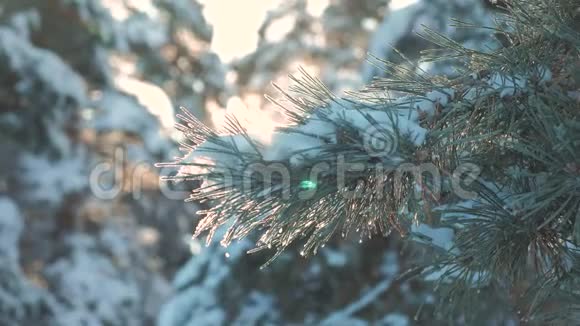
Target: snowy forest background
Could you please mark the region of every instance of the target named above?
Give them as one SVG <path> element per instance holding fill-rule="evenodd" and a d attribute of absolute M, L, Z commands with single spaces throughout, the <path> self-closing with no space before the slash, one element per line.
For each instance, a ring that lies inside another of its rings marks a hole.
<path fill-rule="evenodd" d="M 281 122 L 274 105 L 262 95 L 278 96 L 271 82 L 286 90 L 292 85 L 288 74 L 303 68 L 338 93 L 359 88 L 382 73 L 368 58 L 367 52 L 379 58 L 400 61 L 393 46 L 413 61 L 428 44 L 414 34 L 425 25 L 471 47 L 484 49 L 490 41 L 476 31 L 449 27 L 451 17 L 483 25 L 492 25 L 492 5 L 483 0 L 352 0 L 238 1 L 216 0 L 3 0 L 0 4 L 0 282 L 0 325 L 302 325 L 432 325 L 448 323 L 433 312 L 434 295 L 430 284 L 415 280 L 399 282 L 394 279 L 417 259 L 424 259 L 426 248 L 402 242 L 397 235 L 361 240 L 356 238 L 336 239 L 309 260 L 301 258 L 297 249 L 288 250 L 267 268 L 259 269 L 268 257 L 264 254 L 245 254 L 253 245 L 248 239 L 223 249 L 217 242 L 205 247 L 203 239 L 191 239 L 201 204 L 183 202 L 193 184 L 168 185 L 157 181 L 164 172 L 152 165 L 182 155 L 178 150 L 179 135 L 173 129 L 177 107 L 183 106 L 216 130 L 223 126 L 225 114 L 234 114 L 249 127 L 267 135 Z M 510 317 L 495 312 L 494 298 L 481 297 L 487 321 L 497 317 L 497 324 L 510 322 Z M 448 66 L 417 63 L 413 68 L 452 74 Z"/>

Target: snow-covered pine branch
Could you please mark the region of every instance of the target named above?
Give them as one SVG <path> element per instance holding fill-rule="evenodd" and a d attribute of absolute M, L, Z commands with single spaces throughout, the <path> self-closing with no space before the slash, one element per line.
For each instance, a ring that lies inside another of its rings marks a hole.
<path fill-rule="evenodd" d="M 222 245 L 259 231 L 256 250 L 275 249 L 274 259 L 294 242 L 303 239 L 302 255 L 313 254 L 336 233 L 345 237 L 354 230 L 362 238 L 378 234 L 387 235 L 394 230 L 412 239 L 431 244 L 436 253 L 433 265 L 423 270 L 427 279 L 451 283 L 442 296 L 444 308 L 457 312 L 476 305 L 478 290 L 491 286 L 510 294 L 522 282 L 533 296 L 524 320 L 537 312 L 552 290 L 573 297 L 577 287 L 564 293 L 562 286 L 577 277 L 578 261 L 578 182 L 580 143 L 579 103 L 573 98 L 580 80 L 570 67 L 578 67 L 580 32 L 576 23 L 578 7 L 568 0 L 534 0 L 529 2 L 509 1 L 507 14 L 497 26 L 481 29 L 504 36 L 502 47 L 482 50 L 467 47 L 432 29 L 425 29 L 422 37 L 433 42 L 436 48 L 424 53 L 425 63 L 451 59 L 457 68 L 451 76 L 433 76 L 423 70 L 382 61 L 388 77 L 376 79 L 364 90 L 339 99 L 313 77 L 293 78 L 297 83 L 292 94 L 283 93 L 290 104 L 279 104 L 291 124 L 277 129 L 269 140 L 261 135 L 254 135 L 231 118 L 224 133 L 211 131 L 191 116 L 184 116 L 180 129 L 191 142 L 184 144 L 186 155 L 169 164 L 180 168 L 179 178 L 204 180 L 201 188 L 194 190 L 190 200 L 209 201 L 210 208 L 202 212 L 195 236 L 209 230 L 209 239 L 223 224 L 228 224 Z M 477 173 L 465 186 L 473 195 L 468 201 L 457 191 L 464 166 L 476 167 Z M 416 170 L 427 166 L 435 170 Z"/>

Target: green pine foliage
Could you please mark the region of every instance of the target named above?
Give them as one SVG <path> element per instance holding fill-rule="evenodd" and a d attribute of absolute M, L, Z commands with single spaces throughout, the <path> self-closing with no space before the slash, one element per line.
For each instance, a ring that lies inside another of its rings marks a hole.
<path fill-rule="evenodd" d="M 273 259 L 293 243 L 302 240 L 304 256 L 313 254 L 333 236 L 358 232 L 361 238 L 398 232 L 409 239 L 433 244 L 435 258 L 404 275 L 421 275 L 434 279 L 441 294 L 440 311 L 476 316 L 479 294 L 493 292 L 525 322 L 543 323 L 563 323 L 580 320 L 579 254 L 580 236 L 580 2 L 575 0 L 506 1 L 495 26 L 474 26 L 464 22 L 453 22 L 455 28 L 481 28 L 496 36 L 498 45 L 483 52 L 470 49 L 427 28 L 420 36 L 433 43 L 433 49 L 423 52 L 423 62 L 444 60 L 457 69 L 453 76 L 432 76 L 410 64 L 398 65 L 374 59 L 387 73 L 388 77 L 377 79 L 364 89 L 341 99 L 333 94 L 317 79 L 307 75 L 294 79 L 295 85 L 278 104 L 292 125 L 278 131 L 279 135 L 316 138 L 319 146 L 297 152 L 303 159 L 296 165 L 288 154 L 275 162 L 288 170 L 288 178 L 266 157 L 267 146 L 254 139 L 232 118 L 226 135 L 214 132 L 185 112 L 180 129 L 186 137 L 185 150 L 205 153 L 215 161 L 180 160 L 169 164 L 184 168 L 176 179 L 202 179 L 202 187 L 193 191 L 192 200 L 209 201 L 212 207 L 204 211 L 195 235 L 209 231 L 210 236 L 225 223 L 228 228 L 222 242 L 226 245 L 255 231 L 260 234 L 255 250 L 273 250 Z M 367 130 L 361 130 L 360 124 L 335 112 L 362 116 L 367 126 L 377 130 L 383 141 L 398 145 L 386 155 L 374 155 L 365 146 Z M 417 232 L 419 225 L 426 225 L 435 230 L 453 230 L 454 237 L 451 248 L 438 247 L 426 232 Z M 473 195 L 469 200 L 454 191 L 455 171 L 466 166 L 477 166 L 477 178 L 457 181 Z M 404 165 L 433 164 L 441 174 L 441 179 L 409 172 L 397 174 Z M 332 135 L 309 135 L 307 125 L 314 120 L 330 128 Z M 422 142 L 411 132 L 403 132 L 402 124 L 411 121 L 426 131 L 426 139 Z M 340 180 L 338 156 L 363 167 L 349 172 Z M 389 128 L 375 118 L 375 111 L 386 113 L 392 121 Z M 317 180 L 309 179 L 313 168 L 326 168 Z M 421 110 L 424 101 L 430 101 L 431 110 Z M 407 120 L 401 112 L 410 113 Z"/>

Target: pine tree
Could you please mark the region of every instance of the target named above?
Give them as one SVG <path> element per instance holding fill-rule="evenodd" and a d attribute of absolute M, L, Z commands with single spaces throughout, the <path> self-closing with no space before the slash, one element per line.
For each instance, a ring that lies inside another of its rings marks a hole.
<path fill-rule="evenodd" d="M 332 236 L 357 232 L 361 238 L 398 232 L 406 238 L 433 246 L 433 258 L 403 274 L 402 278 L 421 276 L 435 282 L 440 294 L 439 311 L 453 313 L 477 311 L 478 296 L 484 291 L 497 293 L 524 322 L 547 323 L 580 321 L 579 289 L 580 199 L 580 2 L 572 0 L 506 1 L 494 27 L 483 27 L 456 21 L 454 27 L 484 29 L 497 38 L 498 48 L 484 51 L 467 48 L 427 27 L 420 36 L 436 45 L 423 53 L 422 62 L 447 61 L 457 70 L 450 76 L 433 76 L 405 65 L 380 61 L 387 77 L 375 79 L 364 89 L 341 98 L 331 93 L 319 80 L 306 74 L 293 78 L 295 85 L 278 105 L 291 124 L 276 131 L 270 145 L 262 143 L 231 116 L 224 132 L 214 132 L 184 110 L 178 128 L 188 140 L 182 144 L 187 156 L 166 165 L 179 166 L 180 174 L 171 180 L 202 179 L 202 187 L 193 191 L 190 200 L 211 202 L 197 228 L 194 236 L 209 232 L 209 239 L 224 223 L 228 226 L 221 243 L 227 245 L 256 231 L 260 234 L 254 251 L 273 250 L 272 261 L 294 242 L 302 241 L 304 256 L 315 254 Z"/>

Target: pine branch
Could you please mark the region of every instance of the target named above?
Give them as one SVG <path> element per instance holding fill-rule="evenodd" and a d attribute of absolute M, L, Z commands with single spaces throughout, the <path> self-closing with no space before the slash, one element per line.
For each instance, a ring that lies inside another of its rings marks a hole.
<path fill-rule="evenodd" d="M 183 158 L 168 164 L 181 167 L 178 178 L 202 179 L 204 183 L 192 193 L 191 200 L 211 202 L 211 207 L 203 212 L 194 236 L 209 231 L 209 239 L 221 225 L 229 225 L 222 244 L 260 232 L 255 251 L 273 249 L 273 260 L 294 242 L 303 241 L 302 255 L 313 254 L 336 233 L 345 237 L 354 231 L 362 238 L 376 234 L 387 235 L 394 230 L 411 239 L 437 247 L 432 267 L 421 270 L 427 279 L 438 279 L 443 299 L 440 310 L 457 312 L 475 304 L 481 289 L 508 294 L 522 286 L 528 290 L 532 302 L 516 302 L 527 305 L 525 320 L 542 315 L 550 298 L 546 293 L 567 287 L 569 299 L 580 293 L 576 277 L 580 191 L 580 102 L 573 96 L 580 88 L 580 79 L 575 72 L 580 65 L 580 27 L 576 21 L 577 2 L 570 0 L 507 1 L 507 13 L 500 18 L 496 27 L 483 27 L 490 33 L 502 35 L 508 42 L 498 50 L 476 51 L 428 28 L 421 35 L 437 47 L 424 53 L 423 61 L 445 60 L 456 66 L 460 75 L 432 77 L 422 71 L 375 58 L 376 65 L 382 65 L 389 77 L 376 80 L 360 92 L 350 92 L 348 99 L 335 96 L 317 79 L 302 72 L 302 77 L 290 77 L 295 84 L 289 92 L 279 89 L 287 103 L 276 102 L 291 124 L 275 131 L 272 144 L 266 146 L 255 139 L 233 118 L 229 118 L 225 135 L 200 125 L 192 115 L 184 114 L 179 128 L 188 140 L 184 147 L 188 152 Z M 462 184 L 461 170 L 476 165 L 479 174 L 468 184 Z M 453 244 L 447 248 L 428 234 L 451 234 Z M 467 23 L 455 22 L 460 28 L 480 28 Z M 465 191 L 471 196 L 466 202 Z"/>

